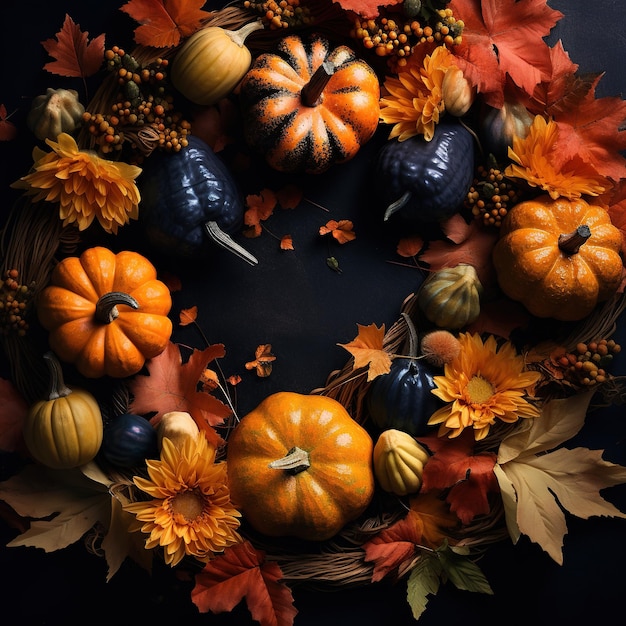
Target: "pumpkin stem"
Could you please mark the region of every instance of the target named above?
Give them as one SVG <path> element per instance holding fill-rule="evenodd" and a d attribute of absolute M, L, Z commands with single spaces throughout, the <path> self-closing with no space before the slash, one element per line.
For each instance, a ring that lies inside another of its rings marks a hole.
<path fill-rule="evenodd" d="M 231 252 L 251 265 L 258 265 L 258 259 L 250 253 L 232 239 L 228 234 L 223 231 L 215 221 L 207 221 L 204 225 L 206 231 L 213 242 Z"/>
<path fill-rule="evenodd" d="M 46 362 L 50 375 L 48 393 L 48 400 L 55 400 L 70 395 L 73 391 L 65 385 L 61 365 L 58 359 L 54 353 L 48 350 L 43 356 Z"/>
<path fill-rule="evenodd" d="M 415 358 L 418 357 L 418 336 L 417 331 L 413 322 L 409 315 L 405 311 L 401 315 L 407 327 L 407 336 L 406 340 L 407 346 L 407 356 Z"/>
<path fill-rule="evenodd" d="M 230 30 L 224 29 L 224 31 L 231 40 L 240 47 L 243 47 L 246 39 L 250 34 L 256 30 L 262 29 L 264 28 L 262 20 L 258 19 L 253 22 L 246 24 L 237 30 Z"/>
<path fill-rule="evenodd" d="M 301 101 L 304 106 L 313 107 L 317 106 L 323 101 L 323 92 L 330 79 L 335 71 L 335 65 L 329 61 L 324 61 L 316 70 L 307 84 L 301 89 Z"/>
<path fill-rule="evenodd" d="M 389 205 L 386 210 L 383 217 L 383 221 L 387 221 L 391 216 L 402 208 L 409 200 L 413 192 L 407 190 L 401 197 Z"/>
<path fill-rule="evenodd" d="M 308 452 L 296 446 L 291 448 L 285 457 L 276 460 L 269 463 L 269 468 L 284 470 L 294 475 L 309 468 L 311 464 L 310 461 L 310 457 Z"/>
<path fill-rule="evenodd" d="M 112 323 L 119 315 L 117 305 L 123 304 L 135 309 L 139 309 L 139 304 L 133 297 L 126 293 L 122 292 L 109 292 L 98 299 L 94 316 L 97 321 L 104 324 Z"/>
<path fill-rule="evenodd" d="M 574 232 L 567 234 L 560 234 L 558 241 L 558 246 L 562 252 L 568 255 L 577 254 L 580 248 L 591 236 L 591 231 L 587 225 L 580 225 Z"/>

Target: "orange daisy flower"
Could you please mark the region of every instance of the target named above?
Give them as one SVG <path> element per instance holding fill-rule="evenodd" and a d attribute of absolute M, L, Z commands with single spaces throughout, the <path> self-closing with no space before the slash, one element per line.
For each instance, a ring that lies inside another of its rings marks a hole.
<path fill-rule="evenodd" d="M 18 180 L 13 187 L 26 189 L 37 201 L 59 202 L 59 213 L 64 225 L 75 223 L 80 230 L 86 230 L 96 218 L 106 232 L 116 234 L 119 226 L 128 223 L 130 219 L 137 219 L 140 196 L 135 180 L 142 170 L 138 167 L 121 162 L 115 162 L 104 159 L 91 152 L 79 150 L 74 138 L 66 133 L 60 133 L 56 141 L 46 140 L 52 151 L 47 153 L 36 147 L 33 152 L 34 165 L 32 172 Z"/>
<path fill-rule="evenodd" d="M 504 173 L 507 177 L 523 179 L 531 186 L 543 189 L 554 199 L 564 197 L 571 200 L 585 195 L 598 196 L 608 188 L 608 181 L 587 164 L 577 157 L 558 167 L 556 161 L 557 155 L 554 148 L 559 131 L 557 123 L 551 120 L 547 121 L 540 115 L 536 115 L 525 138 L 513 137 L 513 146 L 509 147 L 508 154 L 513 163 L 506 168 Z"/>

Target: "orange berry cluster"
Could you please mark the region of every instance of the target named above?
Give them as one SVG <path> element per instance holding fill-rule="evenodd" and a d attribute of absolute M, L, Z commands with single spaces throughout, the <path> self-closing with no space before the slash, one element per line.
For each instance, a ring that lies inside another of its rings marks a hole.
<path fill-rule="evenodd" d="M 483 221 L 484 225 L 499 228 L 510 207 L 516 204 L 521 199 L 521 191 L 515 186 L 511 180 L 506 178 L 500 169 L 496 167 L 486 167 L 480 164 L 476 171 L 476 175 L 466 197 L 465 206 L 471 210 L 474 217 Z"/>
<path fill-rule="evenodd" d="M 602 339 L 597 341 L 582 342 L 577 345 L 574 352 L 565 354 L 558 358 L 557 362 L 560 367 L 564 368 L 567 379 L 575 383 L 585 386 L 591 386 L 605 382 L 608 376 L 607 369 L 615 354 L 619 353 L 622 347 L 613 340 Z"/>
<path fill-rule="evenodd" d="M 19 284 L 19 272 L 15 269 L 10 269 L 5 271 L 4 275 L 0 281 L 0 334 L 8 334 L 15 331 L 19 336 L 24 336 L 28 328 L 28 324 L 26 320 L 26 312 L 28 305 L 33 293 L 33 285 L 30 286 Z"/>
<path fill-rule="evenodd" d="M 311 23 L 311 16 L 309 8 L 300 6 L 300 0 L 267 0 L 261 1 L 249 0 L 245 0 L 243 4 L 244 8 L 257 12 L 260 16 L 265 26 L 272 30 L 306 26 Z"/>
<path fill-rule="evenodd" d="M 399 13 L 386 15 L 381 12 L 380 16 L 375 19 L 356 19 L 351 34 L 353 38 L 360 42 L 366 50 L 372 50 L 377 56 L 386 58 L 391 68 L 396 70 L 405 65 L 415 46 L 421 43 L 435 43 L 452 46 L 461 42 L 464 23 L 460 20 L 456 20 L 451 9 L 447 8 L 436 11 L 433 19 L 428 20 L 411 18 Z"/>
<path fill-rule="evenodd" d="M 120 88 L 109 113 L 94 113 L 86 111 L 83 116 L 83 122 L 94 139 L 97 147 L 103 154 L 108 154 L 128 146 L 135 151 L 138 147 L 135 138 L 137 129 L 149 127 L 152 131 L 154 148 L 170 151 L 177 151 L 189 144 L 187 139 L 191 126 L 175 109 L 173 96 L 168 92 L 166 69 L 168 65 L 167 59 L 159 59 L 145 66 L 141 66 L 133 57 L 117 46 L 113 47 L 105 52 L 107 67 L 117 75 Z"/>

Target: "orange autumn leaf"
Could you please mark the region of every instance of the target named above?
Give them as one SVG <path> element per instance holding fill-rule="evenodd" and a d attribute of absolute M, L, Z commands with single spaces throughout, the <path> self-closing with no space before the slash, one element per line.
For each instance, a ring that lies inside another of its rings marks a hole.
<path fill-rule="evenodd" d="M 340 221 L 332 220 L 328 221 L 324 226 L 320 227 L 319 234 L 323 236 L 329 234 L 341 244 L 346 243 L 355 239 L 356 235 L 353 230 L 353 222 L 345 219 Z"/>
<path fill-rule="evenodd" d="M 129 388 L 133 397 L 128 410 L 138 414 L 155 414 L 150 420 L 156 426 L 165 412 L 178 411 L 189 413 L 201 430 L 205 432 L 210 443 L 218 445 L 221 441 L 213 427 L 222 425 L 233 412 L 227 405 L 211 394 L 196 388 L 209 363 L 225 355 L 224 345 L 218 344 L 212 345 L 203 350 L 194 350 L 187 361 L 183 365 L 180 347 L 171 341 L 163 352 L 146 363 L 148 375 L 139 374 L 129 382 Z"/>
<path fill-rule="evenodd" d="M 245 369 L 250 370 L 255 369 L 258 376 L 263 378 L 269 376 L 272 371 L 272 363 L 277 359 L 271 352 L 272 344 L 261 344 L 256 348 L 255 355 L 255 360 L 245 363 Z"/>
<path fill-rule="evenodd" d="M 496 455 L 491 452 L 474 453 L 474 438 L 471 432 L 464 432 L 459 437 L 452 439 L 433 436 L 420 438 L 420 442 L 428 447 L 434 453 L 424 467 L 422 493 L 447 491 L 446 501 L 450 504 L 450 510 L 456 514 L 463 524 L 468 524 L 478 515 L 490 513 L 488 494 L 499 491 L 497 480 L 493 470 L 496 462 Z"/>
<path fill-rule="evenodd" d="M 207 367 L 202 373 L 199 381 L 205 391 L 211 392 L 218 388 L 220 384 L 218 375 L 216 371 Z"/>
<path fill-rule="evenodd" d="M 99 70 L 104 60 L 105 42 L 105 35 L 102 34 L 88 42 L 88 32 L 82 32 L 79 25 L 74 22 L 67 13 L 61 30 L 55 35 L 56 39 L 52 38 L 42 42 L 44 50 L 56 60 L 44 64 L 44 69 L 51 73 L 63 76 L 85 78 L 93 75 Z"/>
<path fill-rule="evenodd" d="M 276 195 L 278 203 L 283 209 L 292 209 L 297 207 L 303 199 L 303 192 L 301 188 L 294 184 L 289 184 L 277 191 Z"/>
<path fill-rule="evenodd" d="M 0 404 L 0 450 L 7 452 L 15 452 L 23 449 L 22 430 L 22 425 L 30 406 L 10 381 L 0 378 L 0 396 L 3 400 Z"/>
<path fill-rule="evenodd" d="M 376 18 L 379 14 L 379 8 L 381 4 L 380 0 L 335 0 L 335 2 L 341 6 L 344 11 L 353 12 L 364 18 L 369 19 Z M 387 7 L 393 6 L 402 3 L 403 0 L 388 0 L 383 4 Z"/>
<path fill-rule="evenodd" d="M 420 254 L 419 259 L 429 264 L 429 268 L 433 271 L 446 267 L 453 267 L 460 263 L 464 263 L 474 266 L 482 284 L 486 287 L 495 284 L 495 274 L 491 257 L 492 251 L 498 238 L 498 233 L 493 229 L 486 228 L 477 220 L 472 220 L 464 239 L 457 244 L 447 240 L 439 240 L 430 242 L 426 250 Z"/>
<path fill-rule="evenodd" d="M 441 498 L 441 494 L 436 492 L 427 493 L 420 491 L 417 495 L 411 497 L 409 501 L 409 505 L 412 512 L 419 516 L 422 526 L 422 542 L 427 546 L 434 549 L 442 545 L 443 541 L 447 540 L 449 544 L 456 544 L 455 540 L 448 536 L 448 532 L 458 527 L 458 519 L 456 515 L 451 512 L 445 501 Z"/>
<path fill-rule="evenodd" d="M 358 334 L 356 338 L 350 342 L 345 344 L 336 344 L 345 349 L 353 356 L 354 360 L 353 369 L 368 368 L 367 380 L 370 381 L 378 376 L 389 372 L 391 365 L 391 356 L 383 349 L 383 341 L 385 333 L 385 328 L 384 323 L 380 328 L 373 324 L 366 326 L 357 324 Z"/>
<path fill-rule="evenodd" d="M 293 243 L 292 236 L 290 235 L 284 235 L 283 237 L 282 235 L 280 242 L 280 246 L 281 250 L 293 250 L 295 249 Z"/>
<path fill-rule="evenodd" d="M 7 114 L 6 108 L 4 104 L 0 104 L 0 141 L 10 141 L 14 139 L 17 135 L 17 128 L 9 119 L 10 115 Z"/>
<path fill-rule="evenodd" d="M 258 194 L 251 194 L 245 197 L 245 201 L 246 209 L 244 215 L 244 225 L 248 227 L 247 236 L 252 237 L 260 236 L 262 231 L 261 222 L 267 220 L 272 214 L 277 205 L 277 196 L 271 189 L 264 189 Z"/>
<path fill-rule="evenodd" d="M 282 580 L 284 576 L 278 564 L 272 561 L 265 561 L 265 552 L 255 549 L 250 542 L 246 541 L 228 548 L 220 555 L 209 561 L 195 577 L 195 585 L 191 592 L 191 599 L 201 613 L 210 611 L 214 613 L 231 612 L 244 598 L 253 620 L 267 626 L 292 626 L 296 613 L 293 596 L 289 588 Z"/>
<path fill-rule="evenodd" d="M 397 246 L 396 251 L 398 255 L 407 258 L 415 257 L 420 254 L 424 248 L 425 242 L 420 236 L 416 235 L 415 236 L 405 237 L 400 239 Z"/>
<path fill-rule="evenodd" d="M 182 309 L 179 314 L 179 322 L 180 326 L 186 326 L 195 322 L 197 318 L 198 311 L 198 307 L 194 305 L 190 308 Z"/>
<path fill-rule="evenodd" d="M 544 39 L 564 14 L 549 7 L 546 0 L 483 0 L 479 2 L 472 0 L 452 0 L 449 6 L 456 19 L 464 22 L 461 45 L 453 47 L 452 51 L 456 56 L 456 62 L 468 81 L 482 93 L 486 103 L 497 108 L 501 107 L 504 101 L 504 85 L 508 76 L 524 93 L 532 94 L 536 85 L 549 76 L 550 68 L 549 48 Z"/>
<path fill-rule="evenodd" d="M 238 385 L 242 381 L 241 377 L 237 374 L 232 374 L 234 375 L 229 376 L 226 380 L 229 385 L 234 386 Z"/>
<path fill-rule="evenodd" d="M 134 30 L 134 39 L 137 44 L 159 48 L 172 47 L 178 45 L 181 41 L 200 29 L 206 19 L 210 16 L 209 12 L 201 10 L 206 0 L 131 0 L 120 8 L 141 25 Z"/>

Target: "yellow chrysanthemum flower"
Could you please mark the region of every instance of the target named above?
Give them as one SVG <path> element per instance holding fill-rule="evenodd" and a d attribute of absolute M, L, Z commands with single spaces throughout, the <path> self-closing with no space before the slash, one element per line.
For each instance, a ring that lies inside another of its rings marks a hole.
<path fill-rule="evenodd" d="M 571 200 L 585 195 L 598 196 L 607 189 L 607 181 L 590 166 L 578 158 L 567 163 L 566 167 L 556 168 L 554 162 L 555 152 L 554 148 L 558 134 L 558 125 L 552 120 L 547 121 L 542 115 L 536 115 L 525 138 L 513 137 L 513 146 L 509 147 L 508 154 L 513 163 L 506 168 L 504 173 L 507 177 L 523 179 L 530 185 L 544 190 L 554 199 L 564 197 Z"/>
<path fill-rule="evenodd" d="M 442 91 L 443 80 L 446 72 L 453 64 L 453 55 L 443 46 L 437 46 L 431 55 L 425 55 L 421 68 L 412 55 L 404 67 L 400 68 L 397 77 L 387 77 L 383 85 L 387 93 L 380 100 L 380 117 L 383 122 L 394 125 L 388 139 L 398 138 L 400 142 L 421 133 L 428 142 L 433 138 L 436 125 L 445 109 Z"/>
<path fill-rule="evenodd" d="M 134 484 L 154 499 L 147 501 L 139 501 L 124 505 L 124 509 L 136 515 L 138 521 L 144 522 L 140 529 L 149 535 L 145 543 L 147 550 L 162 546 L 166 563 L 175 566 L 188 554 L 204 562 L 229 546 L 240 542 L 241 538 L 236 530 L 240 524 L 240 514 L 231 503 L 227 480 L 227 462 L 215 462 L 215 450 L 208 442 L 204 434 L 200 432 L 197 437 L 188 437 L 178 449 L 167 437 L 163 440 L 160 460 L 147 460 L 149 479 L 134 476 Z"/>
<path fill-rule="evenodd" d="M 526 399 L 534 393 L 534 387 L 540 376 L 539 372 L 525 371 L 524 359 L 517 354 L 513 345 L 508 341 L 499 348 L 495 338 L 490 335 L 484 344 L 479 334 L 461 333 L 459 337 L 461 348 L 458 356 L 444 366 L 444 375 L 434 377 L 437 388 L 433 390 L 434 394 L 448 404 L 436 411 L 429 420 L 429 425 L 440 424 L 439 436 L 448 435 L 451 439 L 461 434 L 466 427 L 473 427 L 475 440 L 480 440 L 487 436 L 490 428 L 498 420 L 512 424 L 520 418 L 531 418 L 539 416 L 539 409 Z"/>
<path fill-rule="evenodd" d="M 92 152 L 79 150 L 74 138 L 65 132 L 57 136 L 57 142 L 46 140 L 52 151 L 48 153 L 38 148 L 33 151 L 33 171 L 20 179 L 12 186 L 25 189 L 38 201 L 59 202 L 60 208 L 59 213 L 64 225 L 75 223 L 80 230 L 87 229 L 96 218 L 106 232 L 116 234 L 119 226 L 128 223 L 130 219 L 137 219 L 140 196 L 135 180 L 142 170 L 138 167 L 121 162 L 115 162 L 101 158 Z"/>

